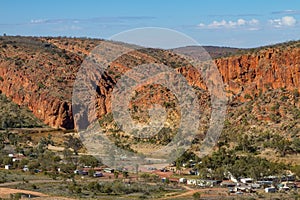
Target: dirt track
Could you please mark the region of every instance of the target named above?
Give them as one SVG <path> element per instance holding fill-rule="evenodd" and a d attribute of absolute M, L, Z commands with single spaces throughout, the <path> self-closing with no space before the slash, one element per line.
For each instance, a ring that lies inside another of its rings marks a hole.
<path fill-rule="evenodd" d="M 74 200 L 74 199 L 62 197 L 57 197 L 51 196 L 38 192 L 31 191 L 27 190 L 14 189 L 2 187 L 0 187 L 0 197 L 3 198 L 10 198 L 11 193 L 12 194 L 15 194 L 20 193 L 30 195 L 28 194 L 36 196 L 34 199 L 37 200 Z"/>
<path fill-rule="evenodd" d="M 9 198 L 10 196 L 10 194 L 14 194 L 21 193 L 28 194 L 41 197 L 48 197 L 48 195 L 41 193 L 32 191 L 24 190 L 16 189 L 6 188 L 2 188 L 1 186 L 0 191 L 0 196 L 2 197 Z"/>
<path fill-rule="evenodd" d="M 205 197 L 207 198 L 212 197 L 220 197 L 221 195 L 223 196 L 227 196 L 226 192 L 227 190 L 223 188 L 212 188 L 196 189 L 192 189 L 186 186 L 184 188 L 188 189 L 187 190 L 186 192 L 176 195 L 162 198 L 160 198 L 160 200 L 173 199 L 185 197 L 191 197 L 194 193 L 198 192 L 200 193 L 202 198 Z"/>
<path fill-rule="evenodd" d="M 23 183 L 22 181 L 17 181 L 19 182 L 12 182 L 4 183 L 0 184 L 0 197 L 3 198 L 10 198 L 10 194 L 15 194 L 20 193 L 37 196 L 38 197 L 33 199 L 40 200 L 72 200 L 74 199 L 59 197 L 50 197 L 49 195 L 38 192 L 28 190 L 24 190 L 7 188 L 7 186 L 11 186 Z M 31 180 L 30 183 L 43 183 L 48 182 L 46 183 L 53 182 L 62 182 L 59 180 L 50 180 L 44 179 L 46 180 Z"/>

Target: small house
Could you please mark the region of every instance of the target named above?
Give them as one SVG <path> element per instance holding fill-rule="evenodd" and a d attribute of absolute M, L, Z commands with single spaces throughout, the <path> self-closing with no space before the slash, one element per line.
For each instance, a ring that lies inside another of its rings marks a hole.
<path fill-rule="evenodd" d="M 289 191 L 291 189 L 289 187 L 285 186 L 279 186 L 279 191 Z"/>
<path fill-rule="evenodd" d="M 236 182 L 230 181 L 222 181 L 220 185 L 224 187 L 234 187 L 238 184 Z"/>
<path fill-rule="evenodd" d="M 267 187 L 269 188 L 265 188 L 265 192 L 268 193 L 275 193 L 276 192 L 276 188 L 274 187 Z"/>
<path fill-rule="evenodd" d="M 13 165 L 5 165 L 5 169 L 8 170 L 10 170 L 12 166 Z"/>
<path fill-rule="evenodd" d="M 251 178 L 241 178 L 240 181 L 245 184 L 249 184 L 253 183 L 253 179 Z"/>
<path fill-rule="evenodd" d="M 185 183 L 183 184 L 187 183 L 187 179 L 185 178 L 180 178 L 179 181 L 179 183 Z"/>
<path fill-rule="evenodd" d="M 251 188 L 253 189 L 257 189 L 261 188 L 261 185 L 257 183 L 253 183 L 252 185 L 251 183 Z"/>
<path fill-rule="evenodd" d="M 187 184 L 190 185 L 197 185 L 203 187 L 212 187 L 218 184 L 218 181 L 214 180 L 210 180 L 194 179 L 187 179 Z"/>
<path fill-rule="evenodd" d="M 236 191 L 248 192 L 252 192 L 252 190 L 251 186 L 249 186 L 245 184 L 240 184 L 242 185 L 239 185 L 235 187 L 236 189 Z"/>
<path fill-rule="evenodd" d="M 187 179 L 187 184 L 190 185 L 196 185 L 197 184 L 197 180 L 195 179 Z"/>
<path fill-rule="evenodd" d="M 289 174 L 291 175 L 282 176 L 281 179 L 283 181 L 295 181 L 296 179 L 295 175 Z"/>
<path fill-rule="evenodd" d="M 280 190 L 286 191 L 293 188 L 296 188 L 296 186 L 294 182 L 284 181 L 286 182 L 281 182 L 278 186 Z"/>
<path fill-rule="evenodd" d="M 198 186 L 205 187 L 212 187 L 217 185 L 218 183 L 218 181 L 214 180 L 198 180 L 197 183 Z"/>
<path fill-rule="evenodd" d="M 104 168 L 103 171 L 107 173 L 114 173 L 114 169 L 108 168 Z"/>
<path fill-rule="evenodd" d="M 264 187 L 268 187 L 272 186 L 273 182 L 271 181 L 258 181 L 255 183 L 259 184 Z"/>
<path fill-rule="evenodd" d="M 9 154 L 9 157 L 13 159 L 11 160 L 14 162 L 22 161 L 21 160 L 25 158 L 25 156 L 21 153 L 17 153 L 19 154 Z"/>
<path fill-rule="evenodd" d="M 22 158 L 12 158 L 13 163 L 14 162 L 18 162 L 22 160 Z"/>

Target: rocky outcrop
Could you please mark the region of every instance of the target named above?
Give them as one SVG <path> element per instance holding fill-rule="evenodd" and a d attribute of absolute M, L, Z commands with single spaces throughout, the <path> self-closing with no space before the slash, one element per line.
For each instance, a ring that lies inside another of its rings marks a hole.
<path fill-rule="evenodd" d="M 69 129 L 74 129 L 71 105 L 71 97 L 72 85 L 77 70 L 80 65 L 82 58 L 75 54 L 69 53 L 50 44 L 41 42 L 33 38 L 1 37 L 0 75 L 1 79 L 0 89 L 6 96 L 10 98 L 16 103 L 20 105 L 26 106 L 40 119 L 46 124 L 52 127 L 57 127 Z"/>
<path fill-rule="evenodd" d="M 215 62 L 218 67 L 226 86 L 228 92 L 238 96 L 249 94 L 256 94 L 260 92 L 264 92 L 271 89 L 275 89 L 284 88 L 291 91 L 296 89 L 300 91 L 300 48 L 289 48 L 285 49 L 275 48 L 269 48 L 255 53 L 229 57 L 215 60 Z"/>
<path fill-rule="evenodd" d="M 0 90 L 17 104 L 27 106 L 39 118 L 50 126 L 70 129 L 74 129 L 74 120 L 72 114 L 72 101 L 71 103 L 73 84 L 78 70 L 84 58 L 92 48 L 98 44 L 101 40 L 60 38 L 7 37 L 0 37 Z M 288 46 L 284 48 L 279 45 L 254 52 L 248 51 L 241 55 L 236 55 L 228 57 L 216 59 L 215 62 L 223 78 L 228 96 L 233 99 L 238 99 L 244 102 L 246 94 L 253 96 L 259 93 L 273 89 L 284 88 L 291 91 L 296 90 L 300 91 L 300 49 L 295 45 L 291 47 Z M 174 68 L 186 78 L 190 84 L 205 89 L 205 86 L 201 80 L 200 75 L 194 72 L 196 70 L 190 67 L 180 59 L 173 54 L 159 50 L 150 50 L 150 52 L 144 51 L 133 53 L 128 56 L 122 56 L 110 67 L 107 73 L 103 75 L 97 86 L 97 95 L 98 117 L 110 112 L 110 98 L 113 86 L 121 75 L 127 71 L 133 66 L 149 62 L 154 62 L 163 63 Z M 153 95 L 153 98 L 159 98 L 164 99 L 164 96 Z"/>

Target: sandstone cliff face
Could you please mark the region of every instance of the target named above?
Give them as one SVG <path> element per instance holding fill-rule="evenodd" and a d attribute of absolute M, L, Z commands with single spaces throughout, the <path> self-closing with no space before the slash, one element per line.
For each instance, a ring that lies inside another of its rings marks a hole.
<path fill-rule="evenodd" d="M 1 39 L 0 75 L 1 79 L 0 89 L 5 95 L 13 100 L 17 104 L 26 106 L 40 119 L 46 124 L 52 127 L 59 127 L 69 129 L 74 128 L 71 105 L 71 97 L 72 85 L 76 71 L 81 62 L 82 58 L 74 54 L 69 53 L 48 44 L 38 41 L 33 38 L 13 38 L 5 37 Z"/>
<path fill-rule="evenodd" d="M 55 38 L 0 37 L 0 91 L 18 104 L 27 106 L 37 117 L 41 119 L 50 126 L 70 129 L 74 128 L 74 122 L 71 105 L 72 89 L 76 74 L 84 58 L 92 48 L 100 42 L 99 40 Z M 221 74 L 224 81 L 226 90 L 231 99 L 237 99 L 244 102 L 246 94 L 253 95 L 273 89 L 284 88 L 291 91 L 296 90 L 300 91 L 300 48 L 296 47 L 286 47 L 286 49 L 274 47 L 261 50 L 255 53 L 249 53 L 223 58 L 216 59 L 215 62 Z M 151 50 L 150 53 L 142 51 L 128 56 L 124 56 L 120 58 L 112 65 L 108 71 L 97 84 L 97 97 L 98 115 L 99 117 L 111 111 L 111 93 L 114 85 L 123 73 L 127 71 L 132 67 L 139 64 L 151 62 L 163 63 L 176 69 L 176 71 L 186 77 L 189 83 L 205 90 L 205 86 L 202 81 L 199 74 L 195 73 L 195 69 L 191 68 L 179 58 L 168 52 Z M 167 101 L 166 94 L 152 95 L 154 99 L 150 100 L 151 102 L 155 99 L 159 102 Z"/>
<path fill-rule="evenodd" d="M 295 89 L 300 90 L 300 48 L 288 48 L 286 49 L 270 49 L 262 50 L 257 53 L 249 54 L 238 56 L 234 56 L 226 58 L 218 59 L 215 62 L 218 67 L 226 86 L 227 91 L 237 96 L 248 94 L 257 94 L 260 90 L 264 92 L 270 89 L 275 89 L 284 88 L 291 91 Z"/>

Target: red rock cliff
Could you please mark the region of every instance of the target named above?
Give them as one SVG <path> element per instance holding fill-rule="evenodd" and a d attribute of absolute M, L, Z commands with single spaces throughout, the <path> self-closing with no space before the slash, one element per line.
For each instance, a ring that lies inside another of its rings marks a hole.
<path fill-rule="evenodd" d="M 0 90 L 15 102 L 20 105 L 26 105 L 39 118 L 52 127 L 59 127 L 69 129 L 74 128 L 71 104 L 72 88 L 76 74 L 84 57 L 88 50 L 96 45 L 98 41 L 83 39 L 49 38 L 1 37 L 0 42 Z M 223 58 L 216 59 L 215 62 L 222 76 L 228 93 L 233 98 L 238 98 L 242 100 L 245 94 L 253 94 L 271 89 L 284 88 L 288 90 L 300 90 L 300 47 L 285 47 L 287 48 L 272 47 L 255 52 Z M 162 62 L 173 67 L 178 67 L 181 60 L 170 54 L 162 52 L 158 53 L 154 51 L 150 56 L 143 53 L 138 53 L 125 58 L 120 58 L 111 69 L 112 73 L 107 73 L 98 84 L 98 97 L 99 116 L 104 114 L 110 111 L 110 97 L 113 85 L 121 74 L 125 72 L 129 69 L 131 64 L 138 64 L 150 62 Z M 203 84 L 199 77 L 199 74 L 195 74 L 193 70 L 185 65 L 180 67 L 176 70 L 185 76 L 189 82 L 200 87 L 204 88 Z M 158 55 L 164 57 L 159 59 Z M 76 48 L 71 48 L 73 44 Z M 133 61 L 138 58 L 139 61 Z"/>

